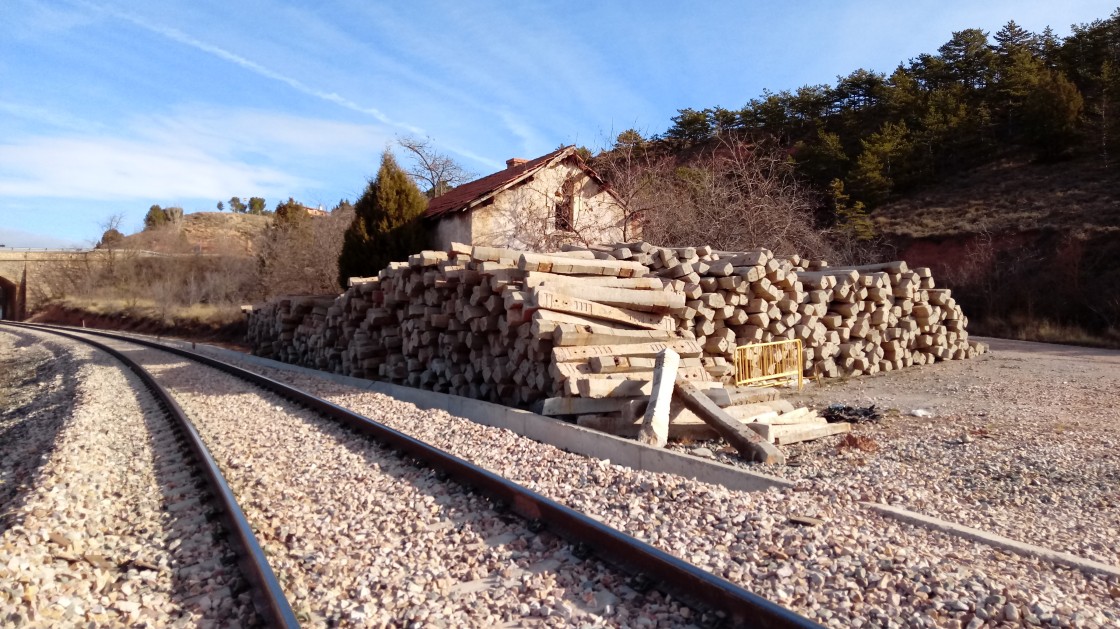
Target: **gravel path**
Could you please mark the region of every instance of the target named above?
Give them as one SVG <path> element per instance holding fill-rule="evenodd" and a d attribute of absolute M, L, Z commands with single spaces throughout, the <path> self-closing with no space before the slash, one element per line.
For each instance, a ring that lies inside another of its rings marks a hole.
<path fill-rule="evenodd" d="M 800 453 L 805 465 L 784 471 L 800 479 L 795 489 L 746 494 L 671 476 L 631 470 L 588 459 L 437 411 L 424 411 L 391 398 L 304 375 L 245 364 L 248 368 L 296 385 L 454 453 L 603 520 L 829 626 L 918 626 L 977 627 L 1002 623 L 1094 627 L 1120 626 L 1120 583 L 908 525 L 869 512 L 858 501 L 882 498 L 896 503 L 908 492 L 925 491 L 928 501 L 946 503 L 961 498 L 928 481 L 911 488 L 906 480 L 926 474 L 952 476 L 954 460 L 916 460 L 910 477 L 862 476 L 857 471 L 872 468 L 873 453 L 834 455 L 835 443 L 819 442 Z M 948 452 L 947 439 L 962 432 L 959 424 L 923 422 L 923 434 L 904 424 L 895 432 L 918 443 L 937 443 Z M 908 378 L 929 377 L 929 394 L 916 393 L 924 403 L 938 390 L 945 400 L 958 393 L 936 368 L 900 372 Z M 991 363 L 971 361 L 949 363 L 971 373 L 960 377 L 966 382 L 983 382 L 984 368 L 1000 369 L 997 357 Z M 826 521 L 820 526 L 802 527 L 789 522 L 789 515 L 813 515 Z M 1048 511 L 1026 509 L 1019 516 L 1046 523 Z M 992 381 L 987 396 L 993 406 L 1002 400 Z M 971 443 L 958 446 L 986 453 L 994 449 Z M 849 401 L 861 401 L 869 396 L 855 391 Z M 1101 446 L 1102 470 L 1111 465 Z M 900 382 L 897 387 L 917 387 L 913 382 Z"/>
<path fill-rule="evenodd" d="M 217 526 L 207 522 L 201 494 L 164 417 L 148 394 L 137 394 L 138 380 L 105 354 L 68 340 L 40 340 L 40 334 L 0 329 L 0 429 L 4 431 L 1 467 L 5 496 L 0 532 L 0 624 L 11 626 L 247 626 L 255 623 L 256 615 L 246 595 L 236 597 L 230 592 L 243 590 L 226 543 L 216 540 Z"/>
<path fill-rule="evenodd" d="M 975 361 L 956 361 L 818 388 L 807 387 L 804 402 L 821 407 L 831 403 L 875 405 L 890 411 L 879 425 L 857 425 L 855 434 L 868 437 L 880 447 L 877 451 L 837 450 L 840 437 L 790 449 L 801 455 L 802 467 L 769 471 L 810 481 L 814 486 L 837 488 L 857 483 L 866 499 L 888 503 L 1120 567 L 1120 353 L 991 339 L 992 353 Z M 929 411 L 933 417 L 917 418 L 910 413 L 919 408 Z"/>
<path fill-rule="evenodd" d="M 628 588 L 621 577 L 598 562 L 575 559 L 562 539 L 529 532 L 520 520 L 493 512 L 483 500 L 404 461 L 400 457 L 318 415 L 207 367 L 189 363 L 165 353 L 115 344 L 146 366 L 175 397 L 189 415 L 222 468 L 300 620 L 312 626 L 354 626 L 497 627 L 542 623 L 549 626 L 690 626 L 692 611 L 655 593 L 641 595 Z"/>

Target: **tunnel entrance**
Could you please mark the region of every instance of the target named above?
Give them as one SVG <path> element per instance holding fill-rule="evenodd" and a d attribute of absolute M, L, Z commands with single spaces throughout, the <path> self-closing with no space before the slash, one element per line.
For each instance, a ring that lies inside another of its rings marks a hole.
<path fill-rule="evenodd" d="M 0 276 L 0 320 L 18 320 L 17 300 L 18 292 L 18 288 L 16 284 Z"/>

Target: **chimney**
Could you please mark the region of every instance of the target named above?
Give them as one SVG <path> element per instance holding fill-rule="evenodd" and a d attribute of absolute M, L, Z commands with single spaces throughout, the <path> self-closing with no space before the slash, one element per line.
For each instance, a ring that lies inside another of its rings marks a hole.
<path fill-rule="evenodd" d="M 529 160 L 522 158 L 518 158 L 514 157 L 516 158 L 511 158 L 506 161 L 507 169 L 511 168 L 525 164 Z"/>

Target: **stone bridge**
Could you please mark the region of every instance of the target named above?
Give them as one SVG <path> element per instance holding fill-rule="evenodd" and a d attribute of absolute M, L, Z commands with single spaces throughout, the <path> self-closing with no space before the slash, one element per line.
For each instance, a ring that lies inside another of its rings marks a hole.
<path fill-rule="evenodd" d="M 66 265 L 86 262 L 91 255 L 99 255 L 96 251 L 73 249 L 58 250 L 46 249 L 16 249 L 0 248 L 0 319 L 9 320 L 23 320 L 48 292 L 41 285 L 53 270 L 62 270 Z"/>

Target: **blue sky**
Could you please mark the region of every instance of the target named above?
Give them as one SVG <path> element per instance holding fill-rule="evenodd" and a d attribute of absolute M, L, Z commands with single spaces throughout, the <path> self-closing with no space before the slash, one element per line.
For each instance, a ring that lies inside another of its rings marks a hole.
<path fill-rule="evenodd" d="M 290 196 L 309 205 L 333 206 L 340 198 L 354 199 L 377 168 L 380 153 L 403 133 L 431 137 L 437 147 L 480 176 L 502 168 L 507 157 L 535 157 L 569 142 L 596 147 L 630 126 L 651 134 L 664 131 L 678 108 L 740 107 L 761 92 L 829 82 L 858 68 L 890 72 L 899 62 L 939 47 L 957 30 L 976 27 L 994 32 L 1010 18 L 1034 32 L 1050 25 L 1062 36 L 1071 25 L 1109 16 L 1116 0 L 891 2 L 869 0 L 768 2 L 437 2 L 164 0 L 144 3 L 103 0 L 0 0 L 0 245 L 41 246 L 95 242 L 107 217 L 121 213 L 125 232 L 137 230 L 150 204 L 181 205 L 187 212 L 215 210 L 216 201 L 262 195 L 271 207 Z"/>

